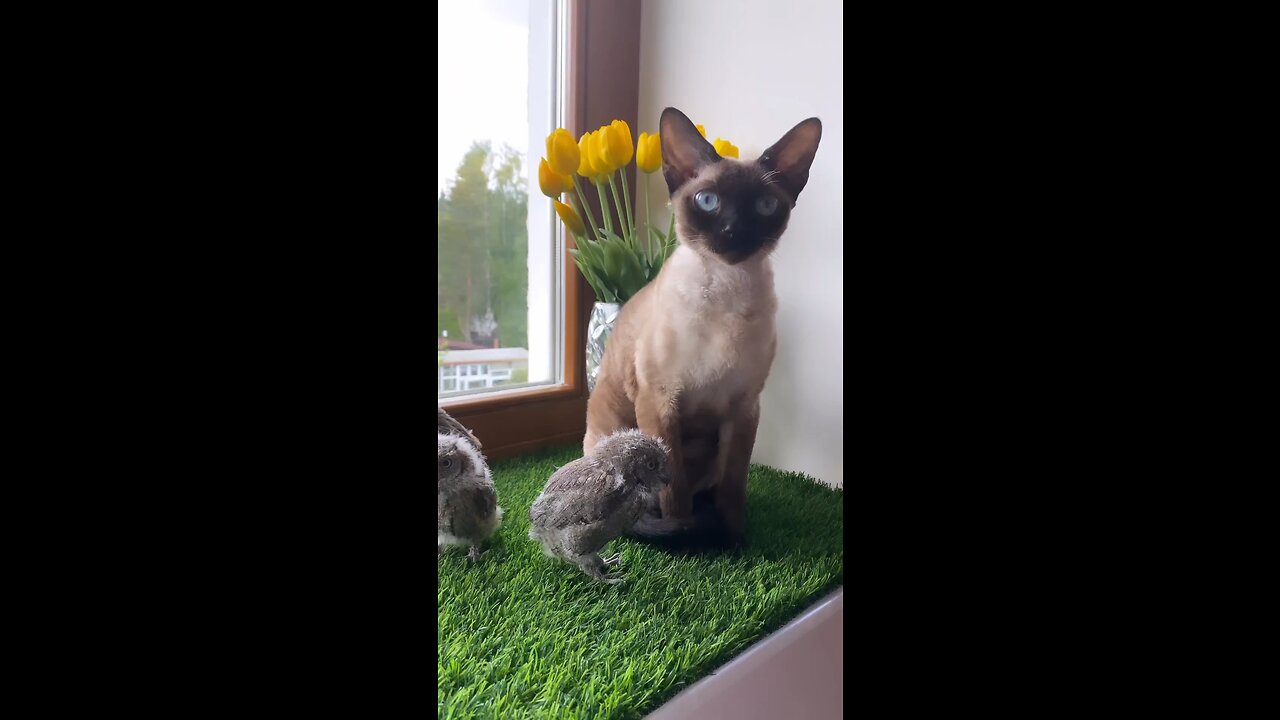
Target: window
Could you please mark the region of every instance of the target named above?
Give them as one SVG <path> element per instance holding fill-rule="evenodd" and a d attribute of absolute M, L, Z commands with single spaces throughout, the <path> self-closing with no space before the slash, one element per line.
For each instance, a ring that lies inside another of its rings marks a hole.
<path fill-rule="evenodd" d="M 439 80 L 438 113 L 438 395 L 440 399 L 506 389 L 556 386 L 563 382 L 563 246 L 550 205 L 538 190 L 537 171 L 546 136 L 562 122 L 560 3 L 555 0 L 442 0 L 438 5 Z"/>
<path fill-rule="evenodd" d="M 555 126 L 565 127 L 575 136 L 620 117 L 638 128 L 640 0 L 585 1 L 581 0 L 482 0 L 440 0 L 441 104 L 451 115 L 440 114 L 441 156 L 451 131 L 462 138 L 456 157 L 465 155 L 475 130 L 482 127 L 478 103 L 492 102 L 502 84 L 493 73 L 526 78 L 519 105 L 512 102 L 512 112 L 525 114 L 529 129 L 521 159 L 525 175 L 527 266 L 526 346 L 510 342 L 511 313 L 495 298 L 491 325 L 487 306 L 477 310 L 478 290 L 504 276 L 483 278 L 472 268 L 472 311 L 460 313 L 446 302 L 442 287 L 438 321 L 438 403 L 482 440 L 485 455 L 493 460 L 551 445 L 582 442 L 587 396 L 584 366 L 586 322 L 594 297 L 568 256 L 563 231 L 537 187 L 536 173 L 547 133 Z M 493 68 L 486 55 L 496 43 L 525 42 L 525 58 L 512 67 Z M 490 246 L 482 235 L 470 255 L 460 253 L 458 244 L 439 248 L 441 276 L 451 261 L 477 263 Z M 440 162 L 438 212 L 462 161 Z M 462 348 L 470 329 L 478 329 L 473 340 L 495 326 L 499 344 L 473 342 Z M 510 18 L 528 16 L 522 40 L 517 32 L 490 30 L 500 22 L 521 27 Z M 464 334 L 462 322 L 446 323 L 448 311 L 480 320 Z M 487 374 L 461 376 L 459 365 L 489 365 Z M 524 351 L 524 357 L 480 356 L 479 351 Z M 562 118 L 552 122 L 553 102 L 563 107 Z M 486 175 L 486 188 L 493 190 L 495 175 Z M 450 290 L 454 299 L 462 295 L 455 282 Z M 470 352 L 460 363 L 454 349 Z M 472 121 L 470 125 L 456 121 L 464 116 Z"/>

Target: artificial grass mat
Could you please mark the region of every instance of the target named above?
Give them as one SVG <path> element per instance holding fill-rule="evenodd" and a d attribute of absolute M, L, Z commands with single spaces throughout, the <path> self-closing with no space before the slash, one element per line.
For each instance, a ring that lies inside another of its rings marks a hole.
<path fill-rule="evenodd" d="M 639 718 L 794 617 L 843 582 L 843 493 L 803 476 L 754 464 L 748 483 L 747 542 L 743 549 L 685 552 L 625 538 L 613 542 L 604 554 L 620 551 L 622 584 L 595 583 L 575 566 L 547 557 L 529 536 L 528 509 L 556 468 L 582 455 L 576 446 L 495 462 L 491 467 L 505 517 L 501 528 L 488 545 L 490 552 L 474 565 L 467 561 L 465 548 L 450 548 L 438 561 L 438 718 Z"/>

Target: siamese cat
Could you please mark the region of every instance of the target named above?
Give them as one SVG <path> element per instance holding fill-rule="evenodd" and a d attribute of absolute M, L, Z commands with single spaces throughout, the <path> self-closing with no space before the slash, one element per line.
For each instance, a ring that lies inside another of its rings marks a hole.
<path fill-rule="evenodd" d="M 775 248 L 807 179 L 821 136 L 821 122 L 815 117 L 800 122 L 752 163 L 720 157 L 681 111 L 666 107 L 659 124 L 663 168 L 680 243 L 656 278 L 624 305 L 609 340 L 594 390 L 589 399 L 584 454 L 591 455 L 598 441 L 619 429 L 634 428 L 663 440 L 670 449 L 672 482 L 659 493 L 658 504 L 632 531 L 641 537 L 709 535 L 736 543 L 744 539 L 747 476 L 759 419 L 759 400 L 776 350 L 776 301 L 769 255 Z"/>

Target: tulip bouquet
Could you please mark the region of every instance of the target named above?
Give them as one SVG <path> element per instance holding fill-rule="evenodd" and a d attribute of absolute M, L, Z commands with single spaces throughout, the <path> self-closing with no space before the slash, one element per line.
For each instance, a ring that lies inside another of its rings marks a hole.
<path fill-rule="evenodd" d="M 599 302 L 623 304 L 654 278 L 677 245 L 673 215 L 665 233 L 650 223 L 648 177 L 662 166 L 659 134 L 641 133 L 637 144 L 633 148 L 631 130 L 625 121 L 615 120 L 610 124 L 585 134 L 575 143 L 570 132 L 558 127 L 546 140 L 547 157 L 540 161 L 538 175 L 540 190 L 553 201 L 556 212 L 575 237 L 575 246 L 569 250 L 575 263 L 595 292 Z M 640 171 L 644 172 L 645 212 L 644 232 L 638 229 L 624 170 L 634 157 Z M 597 222 L 581 186 L 580 177 L 594 184 L 598 192 L 601 223 Z M 738 147 L 718 138 L 713 145 L 720 156 L 738 158 Z M 605 196 L 608 189 L 618 223 L 616 228 Z M 560 200 L 562 193 L 570 193 L 570 202 L 576 203 L 578 210 Z M 705 129 L 699 124 L 697 129 L 705 136 Z M 582 221 L 584 214 L 589 226 Z"/>

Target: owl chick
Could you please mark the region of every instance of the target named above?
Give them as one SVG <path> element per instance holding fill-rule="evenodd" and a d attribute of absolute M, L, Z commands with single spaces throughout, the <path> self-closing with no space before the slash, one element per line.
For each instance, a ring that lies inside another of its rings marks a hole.
<path fill-rule="evenodd" d="M 486 461 L 465 437 L 438 433 L 438 556 L 447 545 L 470 545 L 469 558 L 474 562 L 480 558 L 479 545 L 493 534 L 501 522 L 503 509 L 497 506 L 497 494 Z"/>
<path fill-rule="evenodd" d="M 479 440 L 466 428 L 444 410 L 438 406 L 438 434 L 455 435 L 467 438 L 477 448 L 481 448 L 482 446 Z"/>
<path fill-rule="evenodd" d="M 608 542 L 627 532 L 647 509 L 656 504 L 658 491 L 671 481 L 668 469 L 667 448 L 662 441 L 633 429 L 612 434 L 601 440 L 592 455 L 571 462 L 554 473 L 530 509 L 531 538 L 540 542 L 546 554 L 575 564 L 594 579 L 615 584 L 622 579 L 605 580 L 608 566 L 619 562 L 619 554 L 604 560 L 598 554 Z"/>

